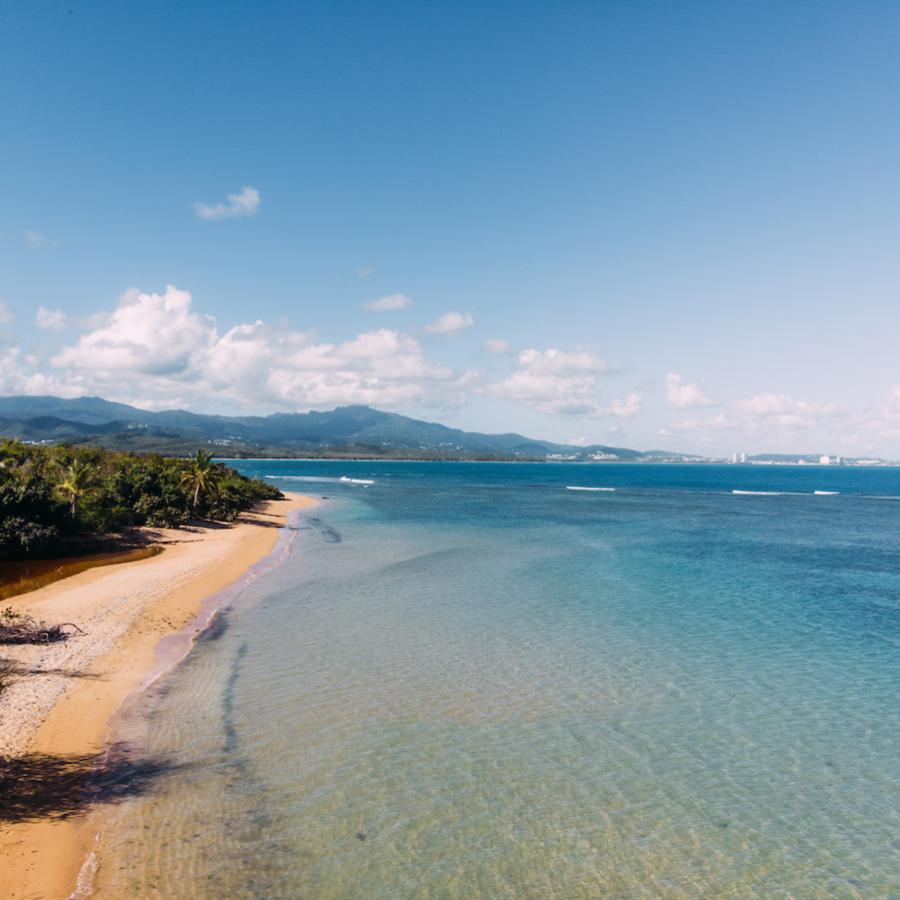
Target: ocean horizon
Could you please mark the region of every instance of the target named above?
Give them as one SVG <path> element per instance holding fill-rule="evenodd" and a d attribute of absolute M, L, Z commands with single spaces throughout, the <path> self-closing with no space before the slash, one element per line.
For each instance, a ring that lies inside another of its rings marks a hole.
<path fill-rule="evenodd" d="M 115 737 L 163 764 L 150 790 L 95 813 L 103 825 L 96 896 L 163 897 L 887 897 L 900 895 L 900 710 L 895 699 L 900 676 L 900 471 L 879 468 L 634 464 L 616 465 L 257 460 L 231 462 L 241 473 L 326 500 L 299 513 L 274 557 L 227 595 L 220 618 L 179 667 L 130 703 Z"/>

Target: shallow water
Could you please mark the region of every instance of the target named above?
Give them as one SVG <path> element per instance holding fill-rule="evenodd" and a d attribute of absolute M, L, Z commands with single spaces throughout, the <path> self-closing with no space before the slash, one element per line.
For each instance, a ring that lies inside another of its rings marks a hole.
<path fill-rule="evenodd" d="M 302 517 L 291 555 L 237 594 L 220 627 L 170 676 L 135 703 L 119 729 L 136 747 L 173 765 L 150 793 L 105 811 L 98 896 L 387 898 L 404 897 L 900 897 L 900 503 L 900 471 L 761 467 L 270 462 L 240 463 L 240 469 L 291 489 L 327 494 L 330 500 Z M 372 486 L 340 483 L 340 476 L 375 480 Z M 568 486 L 613 487 L 615 491 L 567 491 Z"/>
<path fill-rule="evenodd" d="M 93 568 L 119 564 L 149 558 L 162 552 L 163 548 L 158 546 L 151 546 L 51 559 L 8 560 L 0 561 L 0 600 L 30 592 L 60 580 Z"/>

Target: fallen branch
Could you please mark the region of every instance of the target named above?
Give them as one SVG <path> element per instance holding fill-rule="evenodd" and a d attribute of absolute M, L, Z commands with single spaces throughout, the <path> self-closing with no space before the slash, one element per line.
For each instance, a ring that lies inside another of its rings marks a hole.
<path fill-rule="evenodd" d="M 8 609 L 0 613 L 0 644 L 28 644 L 51 643 L 67 639 L 75 632 L 82 634 L 86 633 L 81 628 L 73 623 L 62 623 L 50 625 L 26 615 Z M 74 632 L 65 630 L 74 628 Z"/>

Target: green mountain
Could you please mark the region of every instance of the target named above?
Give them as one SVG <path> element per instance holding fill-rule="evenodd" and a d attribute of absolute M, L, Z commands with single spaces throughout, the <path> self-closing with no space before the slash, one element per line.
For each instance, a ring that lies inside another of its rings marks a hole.
<path fill-rule="evenodd" d="M 93 443 L 115 448 L 180 453 L 202 443 L 219 447 L 222 455 L 298 455 L 413 456 L 425 458 L 496 458 L 535 459 L 558 458 L 591 459 L 596 453 L 622 460 L 637 460 L 644 455 L 632 449 L 601 445 L 578 447 L 537 440 L 513 433 L 489 434 L 470 432 L 362 406 L 342 406 L 332 411 L 235 417 L 197 414 L 181 410 L 149 411 L 95 397 L 74 398 L 0 396 L 0 436 L 38 442 Z"/>

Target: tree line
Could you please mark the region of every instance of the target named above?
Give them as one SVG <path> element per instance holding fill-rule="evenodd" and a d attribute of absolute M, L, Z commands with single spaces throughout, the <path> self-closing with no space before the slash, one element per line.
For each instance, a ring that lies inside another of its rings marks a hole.
<path fill-rule="evenodd" d="M 188 459 L 109 451 L 91 447 L 33 445 L 11 440 L 0 441 L 0 560 L 52 554 L 78 536 L 111 534 L 135 526 L 172 527 L 196 517 L 228 522 L 260 501 L 282 497 L 278 490 L 262 480 L 247 478 L 214 459 L 203 449 Z"/>

